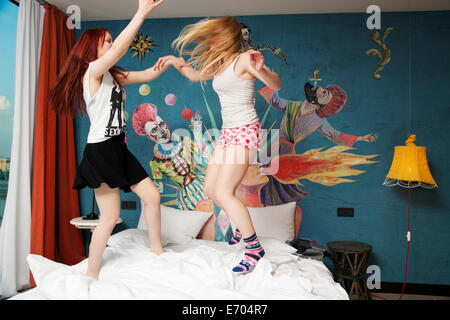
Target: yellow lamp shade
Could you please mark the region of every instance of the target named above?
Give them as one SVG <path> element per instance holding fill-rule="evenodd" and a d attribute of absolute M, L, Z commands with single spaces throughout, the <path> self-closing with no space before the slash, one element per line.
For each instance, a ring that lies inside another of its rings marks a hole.
<path fill-rule="evenodd" d="M 391 166 L 384 184 L 387 185 L 395 185 L 395 184 L 407 187 L 414 187 L 419 185 L 428 188 L 438 187 L 430 172 L 426 155 L 426 147 L 420 146 L 416 146 L 414 143 L 415 139 L 415 135 L 409 135 L 405 146 L 396 146 L 395 148 L 393 160 Z"/>

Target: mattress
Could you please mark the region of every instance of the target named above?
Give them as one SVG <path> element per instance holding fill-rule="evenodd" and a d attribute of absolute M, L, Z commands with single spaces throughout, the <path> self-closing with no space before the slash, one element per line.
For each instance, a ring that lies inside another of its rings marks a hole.
<path fill-rule="evenodd" d="M 274 238 L 260 238 L 260 242 L 266 253 L 251 273 L 236 275 L 231 270 L 243 257 L 244 247 L 242 243 L 232 246 L 225 242 L 220 242 L 195 239 L 187 243 L 168 244 L 164 247 L 165 253 L 158 256 L 149 251 L 148 236 L 146 230 L 128 229 L 111 236 L 104 254 L 98 281 L 83 275 L 87 267 L 87 259 L 73 266 L 69 266 L 52 261 L 37 255 L 29 255 L 27 259 L 37 287 L 14 296 L 10 300 L 46 300 L 61 299 L 94 300 L 98 299 L 107 300 L 151 300 L 155 299 L 188 300 L 254 300 L 258 299 L 275 300 L 315 300 L 319 299 L 334 300 L 349 300 L 346 291 L 334 281 L 331 273 L 322 261 L 302 258 L 294 254 L 296 249 Z"/>

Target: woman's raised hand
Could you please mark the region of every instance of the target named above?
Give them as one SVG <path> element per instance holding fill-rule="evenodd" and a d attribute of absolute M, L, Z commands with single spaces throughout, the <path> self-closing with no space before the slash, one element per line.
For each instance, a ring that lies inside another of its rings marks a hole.
<path fill-rule="evenodd" d="M 179 71 L 185 65 L 185 61 L 182 57 L 178 57 L 178 58 L 172 55 L 170 55 L 163 57 L 159 58 L 155 65 L 153 67 L 155 71 L 158 71 L 165 68 L 166 67 L 171 65 Z"/>
<path fill-rule="evenodd" d="M 144 17 L 146 16 L 157 7 L 163 3 L 165 1 L 163 0 L 156 1 L 154 0 L 139 0 L 139 2 L 138 11 L 142 13 Z"/>
<path fill-rule="evenodd" d="M 262 52 L 256 51 L 251 49 L 251 50 L 246 51 L 249 53 L 250 57 L 250 65 L 258 72 L 260 72 L 262 69 L 264 65 L 264 56 L 260 53 Z"/>

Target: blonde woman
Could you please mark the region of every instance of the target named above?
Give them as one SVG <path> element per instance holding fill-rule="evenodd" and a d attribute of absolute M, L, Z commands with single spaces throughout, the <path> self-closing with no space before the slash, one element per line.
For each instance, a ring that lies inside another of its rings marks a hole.
<path fill-rule="evenodd" d="M 184 76 L 194 82 L 203 82 L 212 79 L 213 88 L 219 97 L 223 124 L 220 137 L 212 154 L 207 168 L 204 186 L 205 193 L 219 205 L 230 217 L 237 227 L 234 235 L 229 243 L 236 244 L 243 236 L 245 243 L 245 256 L 232 271 L 239 273 L 250 272 L 264 255 L 264 251 L 258 240 L 247 208 L 234 194 L 236 188 L 240 183 L 247 171 L 250 161 L 259 150 L 262 142 L 261 125 L 254 106 L 255 92 L 255 79 L 258 79 L 274 90 L 281 90 L 281 83 L 278 75 L 267 68 L 264 63 L 264 58 L 261 53 L 253 50 L 243 51 L 243 39 L 241 31 L 242 27 L 241 23 L 233 17 L 222 17 L 213 19 L 204 19 L 194 24 L 186 26 L 172 45 L 181 55 L 191 56 L 186 63 L 182 57 L 178 58 L 171 56 L 163 57 L 156 63 L 155 68 L 163 68 L 167 64 L 171 64 Z M 196 44 L 192 50 L 186 49 L 189 44 Z"/>

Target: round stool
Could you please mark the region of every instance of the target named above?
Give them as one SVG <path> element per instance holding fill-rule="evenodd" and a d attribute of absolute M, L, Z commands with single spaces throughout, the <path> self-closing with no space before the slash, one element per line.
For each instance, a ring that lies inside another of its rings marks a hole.
<path fill-rule="evenodd" d="M 367 288 L 365 275 L 367 267 L 367 260 L 369 255 L 372 250 L 372 246 L 368 244 L 354 241 L 333 241 L 326 244 L 335 258 L 334 265 L 335 272 L 334 273 L 335 280 L 346 290 L 351 299 L 353 294 L 357 299 L 370 299 L 370 295 Z"/>

